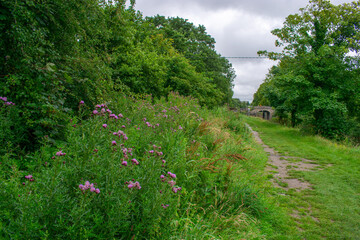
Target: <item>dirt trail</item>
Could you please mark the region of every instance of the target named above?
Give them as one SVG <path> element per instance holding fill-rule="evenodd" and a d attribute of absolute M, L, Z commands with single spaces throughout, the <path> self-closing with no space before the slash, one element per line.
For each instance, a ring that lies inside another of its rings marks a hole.
<path fill-rule="evenodd" d="M 290 176 L 289 171 L 293 170 L 298 171 L 310 171 L 314 169 L 318 169 L 320 166 L 316 164 L 312 161 L 307 159 L 288 156 L 283 156 L 274 150 L 276 149 L 271 148 L 263 142 L 258 133 L 255 131 L 248 125 L 248 127 L 252 133 L 256 141 L 263 146 L 265 152 L 269 153 L 269 158 L 268 165 L 266 169 L 268 173 L 273 173 L 273 177 L 271 180 L 275 186 L 288 190 L 289 189 L 294 189 L 298 191 L 311 188 L 311 184 L 307 181 Z"/>

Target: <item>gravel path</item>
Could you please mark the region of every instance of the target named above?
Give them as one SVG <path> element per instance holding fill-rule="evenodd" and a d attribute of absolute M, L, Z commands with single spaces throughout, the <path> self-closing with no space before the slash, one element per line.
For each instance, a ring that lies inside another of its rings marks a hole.
<path fill-rule="evenodd" d="M 269 154 L 268 161 L 268 167 L 267 165 L 266 170 L 269 174 L 273 174 L 273 178 L 271 180 L 275 186 L 288 190 L 289 189 L 294 189 L 298 191 L 311 188 L 311 184 L 305 180 L 297 178 L 290 176 L 289 171 L 293 170 L 298 171 L 310 171 L 315 169 L 319 169 L 320 166 L 314 163 L 314 161 L 307 159 L 281 155 L 274 149 L 265 144 L 260 137 L 258 132 L 254 131 L 249 125 L 247 125 L 254 137 L 257 142 L 265 149 L 263 150 Z"/>

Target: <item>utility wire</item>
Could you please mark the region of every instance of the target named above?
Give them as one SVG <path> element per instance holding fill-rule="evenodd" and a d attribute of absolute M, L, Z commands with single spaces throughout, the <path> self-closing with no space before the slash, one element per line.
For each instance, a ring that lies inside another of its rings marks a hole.
<path fill-rule="evenodd" d="M 269 58 L 267 57 L 225 57 L 223 58 L 237 59 L 260 59 Z"/>

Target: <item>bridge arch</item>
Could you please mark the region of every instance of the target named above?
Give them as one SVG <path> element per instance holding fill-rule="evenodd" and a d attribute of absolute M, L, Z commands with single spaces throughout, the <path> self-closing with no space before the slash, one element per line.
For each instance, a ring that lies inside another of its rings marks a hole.
<path fill-rule="evenodd" d="M 269 106 L 257 106 L 252 110 L 250 111 L 250 115 L 255 116 L 261 117 L 266 120 L 268 120 L 272 119 L 274 112 L 274 110 Z"/>

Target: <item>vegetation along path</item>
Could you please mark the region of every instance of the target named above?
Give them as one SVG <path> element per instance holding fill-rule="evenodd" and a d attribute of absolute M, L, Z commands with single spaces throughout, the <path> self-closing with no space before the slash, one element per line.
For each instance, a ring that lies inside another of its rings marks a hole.
<path fill-rule="evenodd" d="M 359 226 L 360 218 L 360 147 L 349 147 L 319 137 L 309 136 L 304 136 L 296 129 L 289 128 L 254 118 L 245 118 L 257 142 L 263 146 L 265 152 L 269 153 L 268 165 L 264 171 L 276 187 L 273 194 L 278 200 L 280 206 L 286 209 L 292 220 L 289 224 L 294 226 L 294 230 L 288 238 L 293 239 L 358 239 L 360 232 Z"/>

